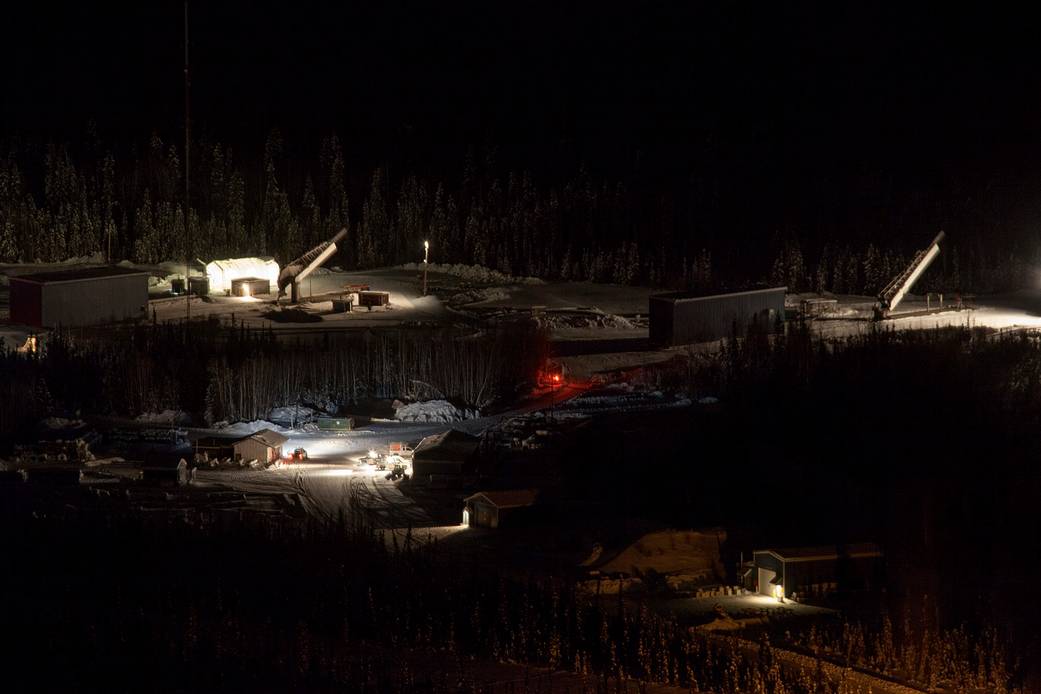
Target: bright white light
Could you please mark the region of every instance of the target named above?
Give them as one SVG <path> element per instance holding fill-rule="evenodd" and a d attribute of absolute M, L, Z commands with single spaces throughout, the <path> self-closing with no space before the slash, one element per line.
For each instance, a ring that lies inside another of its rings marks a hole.
<path fill-rule="evenodd" d="M 373 449 L 368 450 L 368 458 L 374 460 L 378 457 L 378 456 L 377 452 Z"/>
<path fill-rule="evenodd" d="M 231 289 L 231 282 L 236 279 L 253 277 L 268 279 L 272 286 L 277 285 L 280 269 L 277 263 L 273 259 L 250 257 L 248 258 L 240 258 L 217 260 L 211 262 L 206 265 L 206 272 L 209 282 L 211 292 L 225 292 Z"/>
<path fill-rule="evenodd" d="M 461 525 L 465 526 L 469 526 L 469 512 L 467 508 L 463 508 L 462 521 Z"/>
<path fill-rule="evenodd" d="M 318 476 L 323 477 L 345 477 L 352 476 L 354 472 L 351 468 L 333 468 L 314 473 Z"/>
<path fill-rule="evenodd" d="M 775 585 L 773 591 L 775 599 L 776 598 L 779 600 L 783 599 L 784 594 L 782 585 Z"/>

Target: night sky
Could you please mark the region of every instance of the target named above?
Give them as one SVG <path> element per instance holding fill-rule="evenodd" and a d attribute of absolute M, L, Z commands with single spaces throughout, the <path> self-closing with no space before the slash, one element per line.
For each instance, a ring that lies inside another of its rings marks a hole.
<path fill-rule="evenodd" d="M 882 205 L 887 197 L 943 187 L 946 201 L 1004 186 L 1026 191 L 1041 175 L 1041 54 L 1032 18 L 1010 8 L 928 9 L 829 6 L 755 7 L 726 3 L 675 3 L 637 11 L 619 4 L 428 4 L 416 7 L 390 2 L 309 6 L 305 3 L 196 3 L 192 10 L 193 116 L 197 133 L 256 150 L 270 127 L 280 127 L 289 142 L 313 144 L 328 128 L 341 131 L 351 160 L 370 166 L 390 156 L 418 170 L 461 161 L 467 146 L 492 144 L 511 167 L 573 169 L 580 161 L 606 176 L 641 177 L 652 186 L 697 178 L 736 177 L 763 205 L 793 209 L 804 219 L 822 200 L 839 222 L 865 196 Z M 75 140 L 91 118 L 108 139 L 140 142 L 154 129 L 176 142 L 182 119 L 182 3 L 160 2 L 127 7 L 28 4 L 8 12 L 0 119 L 9 132 Z M 1037 210 L 1027 195 L 1016 192 L 1015 206 Z"/>

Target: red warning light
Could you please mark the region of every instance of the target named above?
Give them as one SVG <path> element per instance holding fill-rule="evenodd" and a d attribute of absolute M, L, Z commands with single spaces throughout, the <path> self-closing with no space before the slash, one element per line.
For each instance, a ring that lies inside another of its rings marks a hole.
<path fill-rule="evenodd" d="M 560 375 L 558 374 L 554 374 L 553 377 L 554 382 L 559 382 L 561 379 Z"/>

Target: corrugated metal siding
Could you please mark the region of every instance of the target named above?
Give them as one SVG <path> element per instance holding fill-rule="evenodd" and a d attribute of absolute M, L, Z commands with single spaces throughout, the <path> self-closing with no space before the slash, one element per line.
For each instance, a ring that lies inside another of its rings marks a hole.
<path fill-rule="evenodd" d="M 244 461 L 257 460 L 263 462 L 268 462 L 281 455 L 281 447 L 273 450 L 261 442 L 251 438 L 236 443 L 234 447 L 235 453 L 240 456 Z"/>
<path fill-rule="evenodd" d="M 492 528 L 497 528 L 499 523 L 498 510 L 494 507 L 487 504 L 479 503 L 474 503 L 475 515 L 475 525 L 479 527 Z"/>
<path fill-rule="evenodd" d="M 743 333 L 748 326 L 757 321 L 765 321 L 770 329 L 775 321 L 784 319 L 784 288 L 779 289 L 688 299 L 670 299 L 651 297 L 649 303 L 650 339 L 657 344 L 676 345 L 714 341 L 730 336 L 736 324 L 739 333 Z"/>
<path fill-rule="evenodd" d="M 649 300 L 649 339 L 652 344 L 665 345 L 673 345 L 673 301 L 651 296 Z"/>
<path fill-rule="evenodd" d="M 35 290 L 40 298 L 39 322 L 28 324 L 48 327 L 65 326 L 79 326 L 141 318 L 145 316 L 148 298 L 148 275 L 141 274 L 98 278 L 67 282 L 36 284 L 12 282 L 12 296 L 15 286 L 20 284 L 30 291 Z M 25 310 L 32 311 L 28 303 Z M 12 313 L 15 304 L 12 300 Z"/>

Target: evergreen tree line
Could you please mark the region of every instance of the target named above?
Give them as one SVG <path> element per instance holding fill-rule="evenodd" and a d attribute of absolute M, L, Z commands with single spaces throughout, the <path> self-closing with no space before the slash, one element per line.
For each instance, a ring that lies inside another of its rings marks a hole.
<path fill-rule="evenodd" d="M 551 181 L 539 180 L 529 172 L 504 169 L 490 150 L 481 157 L 469 150 L 454 175 L 423 173 L 395 164 L 366 169 L 349 161 L 344 145 L 336 134 L 323 137 L 313 153 L 291 156 L 279 131 L 273 129 L 258 152 L 238 152 L 218 141 L 200 140 L 193 143 L 189 215 L 193 257 L 208 258 L 270 254 L 284 264 L 346 226 L 351 231 L 335 264 L 354 269 L 416 261 L 422 256 L 422 240 L 430 240 L 433 262 L 483 265 L 513 275 L 701 289 L 736 287 L 762 281 L 783 282 L 794 290 L 873 294 L 903 267 L 919 245 L 883 250 L 874 245 L 822 243 L 791 232 L 764 243 L 757 242 L 754 228 L 738 234 L 718 220 L 723 215 L 707 201 L 701 213 L 700 192 L 663 192 L 631 182 L 598 179 L 583 167 Z M 183 149 L 155 134 L 146 142 L 118 155 L 94 136 L 75 149 L 59 144 L 37 145 L 16 140 L 0 147 L 0 262 L 56 261 L 95 255 L 149 264 L 185 258 Z M 951 241 L 920 289 L 950 291 L 988 291 L 1022 285 L 1037 254 L 981 237 Z"/>
<path fill-rule="evenodd" d="M 169 409 L 182 410 L 208 422 L 264 419 L 273 407 L 301 404 L 344 406 L 365 398 L 412 398 L 421 393 L 446 398 L 479 409 L 533 381 L 547 353 L 546 340 L 536 329 L 519 323 L 476 334 L 447 331 L 393 331 L 341 336 L 322 344 L 285 344 L 274 339 L 269 333 L 244 330 L 223 331 L 220 327 L 197 324 L 189 341 L 180 325 L 139 325 L 114 340 L 80 340 L 67 333 L 53 333 L 36 356 L 4 351 L 0 356 L 0 434 L 6 437 L 30 431 L 37 421 L 51 413 L 85 412 L 128 416 Z"/>
<path fill-rule="evenodd" d="M 790 238 L 780 244 L 769 274 L 771 284 L 788 286 L 791 291 L 875 296 L 893 279 L 905 270 L 916 252 L 925 246 L 904 252 L 890 250 L 882 251 L 872 243 L 861 249 L 826 242 L 812 259 L 806 257 L 798 240 Z M 949 241 L 941 245 L 941 253 L 913 289 L 917 293 L 935 292 L 952 294 L 963 293 L 984 293 L 1032 286 L 1036 279 L 1037 253 L 994 250 L 982 245 L 967 247 Z"/>

